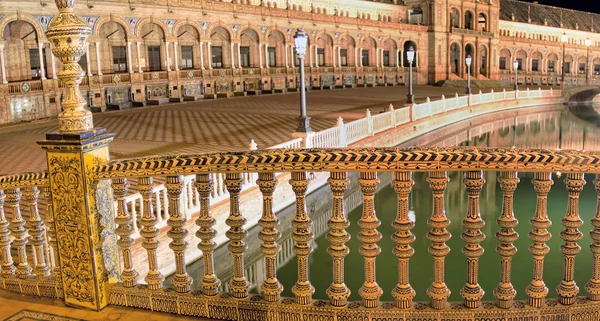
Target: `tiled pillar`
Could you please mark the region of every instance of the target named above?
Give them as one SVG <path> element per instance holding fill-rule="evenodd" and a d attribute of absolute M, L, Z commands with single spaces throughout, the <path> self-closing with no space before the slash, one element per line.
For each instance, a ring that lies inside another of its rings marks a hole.
<path fill-rule="evenodd" d="M 204 70 L 205 68 L 204 64 L 203 49 L 203 42 L 200 41 L 199 44 L 199 48 L 200 62 L 201 70 Z"/>
<path fill-rule="evenodd" d="M 131 42 L 129 41 L 127 41 L 127 47 L 126 45 L 127 53 L 127 59 L 128 71 L 131 75 L 133 72 L 133 67 L 131 55 Z"/>
<path fill-rule="evenodd" d="M 166 67 L 167 71 L 171 71 L 170 65 L 170 61 L 169 48 L 170 42 L 165 42 L 165 46 L 166 60 Z"/>
<path fill-rule="evenodd" d="M 262 49 L 262 44 L 259 44 L 259 68 L 263 68 L 263 62 L 262 64 L 263 59 L 262 58 L 263 54 Z"/>
<path fill-rule="evenodd" d="M 52 79 L 57 79 L 57 74 L 56 69 L 55 58 L 52 52 L 52 50 L 50 50 L 50 57 L 52 73 Z"/>
<path fill-rule="evenodd" d="M 231 68 L 235 69 L 235 64 L 234 49 L 234 45 L 235 45 L 232 41 L 230 44 L 231 61 Z"/>
<path fill-rule="evenodd" d="M 265 67 L 268 68 L 269 68 L 269 59 L 268 48 L 268 44 L 264 44 L 265 56 Z"/>
<path fill-rule="evenodd" d="M 43 43 L 39 42 L 38 44 L 38 48 L 40 63 L 40 75 L 42 80 L 44 80 L 46 79 L 45 70 L 44 60 L 45 58 L 43 54 Z"/>
<path fill-rule="evenodd" d="M 3 84 L 6 84 L 7 82 L 6 73 L 6 69 L 4 55 L 4 44 L 0 44 L 0 59 L 1 79 Z"/>
<path fill-rule="evenodd" d="M 238 61 L 238 68 L 242 68 L 241 57 L 241 43 L 237 43 L 237 47 Z"/>
<path fill-rule="evenodd" d="M 141 73 L 143 72 L 142 68 L 141 59 L 142 61 L 140 46 L 141 46 L 141 42 L 137 42 L 136 45 L 137 56 L 138 62 L 138 72 Z"/>
<path fill-rule="evenodd" d="M 177 41 L 173 43 L 174 48 L 174 54 L 175 70 L 177 71 L 179 70 L 178 61 L 178 43 Z"/>
<path fill-rule="evenodd" d="M 211 42 L 207 42 L 207 49 L 208 65 L 209 69 L 213 70 L 212 63 L 212 55 L 211 46 Z"/>
<path fill-rule="evenodd" d="M 100 42 L 95 42 L 95 46 L 96 54 L 97 65 L 98 75 L 102 75 L 101 66 L 100 49 L 99 50 L 100 45 Z"/>

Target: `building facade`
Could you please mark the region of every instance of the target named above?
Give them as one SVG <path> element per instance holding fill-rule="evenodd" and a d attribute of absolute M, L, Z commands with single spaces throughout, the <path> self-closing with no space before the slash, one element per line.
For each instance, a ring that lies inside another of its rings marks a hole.
<path fill-rule="evenodd" d="M 515 82 L 514 60 L 519 61 L 517 81 L 522 84 L 543 85 L 560 85 L 563 75 L 565 84 L 583 85 L 600 81 L 600 38 L 594 30 L 600 30 L 600 15 L 511 0 L 392 0 L 370 1 L 244 0 L 222 1 L 196 0 L 129 0 L 93 1 L 77 1 L 76 12 L 93 28 L 86 52 L 79 63 L 86 75 L 80 86 L 92 111 L 192 99 L 295 90 L 299 82 L 299 61 L 295 53 L 293 38 L 297 28 L 303 28 L 309 37 L 305 63 L 307 85 L 313 88 L 390 85 L 404 84 L 408 79 L 409 63 L 405 52 L 411 47 L 416 53 L 413 63 L 413 79 L 419 84 L 434 84 L 448 80 L 463 80 L 467 78 L 466 56 L 474 58 L 470 70 L 472 79 Z M 44 34 L 49 23 L 58 12 L 49 0 L 23 1 L 7 0 L 0 3 L 0 63 L 1 67 L 0 100 L 0 124 L 55 116 L 59 113 L 64 87 L 56 76 L 62 65 L 51 53 L 51 46 Z"/>

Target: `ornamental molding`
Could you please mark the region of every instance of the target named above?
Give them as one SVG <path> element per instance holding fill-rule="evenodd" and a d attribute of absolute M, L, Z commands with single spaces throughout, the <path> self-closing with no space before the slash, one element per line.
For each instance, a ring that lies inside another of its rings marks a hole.
<path fill-rule="evenodd" d="M 46 32 L 48 28 L 48 26 L 50 22 L 54 16 L 48 15 L 34 15 L 34 18 L 39 22 L 42 27 L 43 31 Z"/>
<path fill-rule="evenodd" d="M 173 35 L 173 28 L 176 22 L 176 20 L 172 19 L 163 19 L 163 21 L 166 25 L 168 29 L 170 35 Z"/>
<path fill-rule="evenodd" d="M 92 30 L 94 30 L 95 26 L 95 25 L 97 21 L 100 17 L 98 16 L 82 16 L 82 19 L 89 25 Z"/>
<path fill-rule="evenodd" d="M 239 24 L 230 24 L 230 26 L 234 34 L 234 38 L 238 37 L 237 36 L 237 34 L 241 25 Z"/>
<path fill-rule="evenodd" d="M 268 30 L 268 26 L 259 26 L 259 29 L 263 35 L 264 36 L 266 36 L 266 33 L 265 35 L 267 28 Z"/>
<path fill-rule="evenodd" d="M 139 22 L 140 18 L 131 18 L 125 17 L 124 19 L 126 20 L 130 27 L 132 34 L 136 35 L 136 29 Z"/>
<path fill-rule="evenodd" d="M 207 34 L 207 30 L 211 23 L 212 22 L 199 21 L 198 22 L 201 27 L 203 31 L 205 37 Z"/>

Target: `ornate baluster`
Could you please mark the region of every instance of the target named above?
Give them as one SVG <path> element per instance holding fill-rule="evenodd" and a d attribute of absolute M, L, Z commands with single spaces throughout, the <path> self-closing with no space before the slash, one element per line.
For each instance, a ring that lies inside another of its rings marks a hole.
<path fill-rule="evenodd" d="M 590 233 L 593 242 L 590 246 L 591 251 L 593 254 L 593 271 L 592 276 L 586 285 L 585 288 L 588 293 L 588 299 L 594 301 L 600 301 L 600 174 L 596 174 L 596 178 L 593 182 L 595 186 L 597 194 L 597 205 L 595 217 L 590 221 L 594 228 Z"/>
<path fill-rule="evenodd" d="M 565 217 L 562 219 L 562 223 L 565 228 L 561 233 L 561 237 L 565 243 L 561 247 L 561 251 L 564 256 L 564 277 L 556 289 L 559 296 L 559 302 L 564 305 L 568 305 L 573 304 L 578 293 L 579 289 L 574 280 L 574 274 L 575 256 L 580 252 L 581 248 L 576 242 L 582 239 L 583 235 L 578 229 L 583 223 L 579 216 L 579 196 L 585 184 L 583 173 L 568 173 L 565 182 L 569 195 L 567 210 Z"/>
<path fill-rule="evenodd" d="M 427 291 L 431 301 L 431 307 L 435 309 L 444 309 L 451 292 L 445 283 L 444 279 L 445 271 L 445 257 L 450 252 L 450 248 L 444 243 L 450 240 L 451 235 L 445 228 L 450 224 L 450 220 L 446 217 L 444 205 L 444 191 L 446 190 L 449 180 L 447 172 L 437 171 L 435 172 L 430 172 L 427 180 L 432 191 L 433 195 L 433 207 L 432 214 L 427 223 L 431 227 L 431 231 L 427 235 L 428 239 L 432 242 L 427 251 L 433 256 L 434 262 L 434 279 Z"/>
<path fill-rule="evenodd" d="M 114 221 L 119 225 L 114 232 L 119 235 L 119 239 L 117 243 L 121 251 L 123 262 L 123 270 L 120 277 L 124 287 L 134 287 L 137 283 L 138 272 L 133 267 L 132 248 L 134 241 L 131 236 L 134 232 L 133 225 L 133 219 L 128 212 L 125 200 L 128 190 L 128 182 L 126 178 L 118 178 L 112 180 L 112 187 L 117 203 L 117 213 Z"/>
<path fill-rule="evenodd" d="M 43 186 L 41 189 L 42 194 L 46 197 L 48 204 L 46 210 L 46 217 L 47 233 L 49 246 L 51 250 L 51 260 L 49 256 L 49 261 L 52 260 L 53 269 L 52 270 L 52 277 L 59 279 L 61 278 L 59 261 L 58 254 L 56 235 L 56 231 L 54 219 L 54 215 L 52 198 L 50 186 Z"/>
<path fill-rule="evenodd" d="M 265 257 L 266 277 L 261 287 L 261 291 L 265 300 L 269 302 L 274 302 L 279 300 L 283 287 L 276 277 L 276 264 L 275 259 L 280 249 L 279 245 L 277 242 L 282 234 L 276 228 L 279 223 L 277 218 L 272 211 L 272 197 L 277 182 L 274 173 L 267 173 L 261 172 L 256 182 L 263 195 L 263 209 L 262 216 L 258 223 L 263 228 L 259 233 L 259 237 L 263 242 L 261 249 Z"/>
<path fill-rule="evenodd" d="M 548 289 L 543 280 L 543 268 L 545 255 L 549 253 L 549 247 L 545 244 L 551 239 L 551 235 L 547 230 L 552 224 L 547 215 L 547 196 L 553 184 L 551 177 L 551 173 L 535 173 L 532 183 L 537 194 L 536 213 L 534 217 L 530 221 L 532 229 L 529 233 L 529 237 L 533 243 L 528 250 L 533 254 L 534 264 L 532 282 L 527 286 L 526 291 L 528 295 L 528 304 L 537 308 L 544 306 L 545 298 L 548 294 Z"/>
<path fill-rule="evenodd" d="M 212 216 L 210 210 L 210 196 L 213 189 L 212 174 L 197 174 L 195 183 L 200 199 L 200 214 L 196 221 L 196 225 L 200 227 L 195 235 L 201 240 L 197 246 L 203 252 L 204 270 L 204 276 L 200 282 L 202 289 L 204 295 L 212 296 L 217 295 L 221 282 L 214 272 L 214 266 L 213 253 L 216 247 L 214 240 L 217 234 L 213 227 L 215 224 L 215 220 Z"/>
<path fill-rule="evenodd" d="M 11 252 L 11 243 L 10 236 L 9 223 L 5 217 L 4 208 L 4 204 L 6 197 L 3 190 L 0 190 L 0 246 L 1 274 L 3 278 L 11 277 L 15 275 L 15 267 L 13 263 Z"/>
<path fill-rule="evenodd" d="M 149 290 L 157 290 L 162 288 L 164 277 L 158 269 L 157 256 L 157 250 L 160 244 L 156 237 L 161 233 L 156 227 L 156 225 L 158 220 L 154 213 L 152 201 L 153 177 L 146 176 L 138 179 L 138 185 L 137 187 L 142 197 L 143 203 L 143 210 L 140 222 L 141 228 L 140 234 L 144 239 L 142 246 L 147 252 L 149 270 L 144 280 L 147 282 Z"/>
<path fill-rule="evenodd" d="M 40 217 L 37 203 L 39 195 L 39 191 L 36 186 L 26 188 L 23 192 L 23 202 L 25 206 L 29 208 L 30 219 L 28 223 L 30 238 L 35 250 L 36 262 L 33 272 L 39 278 L 46 278 L 50 276 L 50 271 L 48 266 L 46 263 L 45 251 L 46 235 L 46 230 L 44 225 L 44 221 Z"/>
<path fill-rule="evenodd" d="M 507 309 L 512 307 L 514 298 L 516 295 L 516 291 L 511 283 L 511 265 L 512 257 L 516 254 L 517 249 L 513 244 L 519 236 L 514 229 L 518 224 L 518 220 L 515 218 L 513 210 L 513 196 L 519 182 L 516 172 L 501 172 L 498 181 L 503 191 L 503 197 L 502 216 L 496 221 L 501 230 L 496 233 L 496 238 L 501 243 L 497 246 L 496 251 L 501 257 L 501 273 L 500 282 L 494 290 L 494 294 L 497 299 L 497 305 L 501 308 Z"/>
<path fill-rule="evenodd" d="M 6 202 L 5 206 L 8 208 L 10 213 L 12 213 L 12 217 L 10 223 L 10 229 L 14 238 L 12 245 L 16 247 L 18 255 L 17 262 L 16 275 L 20 278 L 28 278 L 31 276 L 32 268 L 28 263 L 26 250 L 26 246 L 28 242 L 27 234 L 28 232 L 25 226 L 26 222 L 21 215 L 19 201 L 20 203 L 21 193 L 19 188 L 6 190 Z"/>
<path fill-rule="evenodd" d="M 484 294 L 483 290 L 478 283 L 478 271 L 479 257 L 484 253 L 484 249 L 478 244 L 485 239 L 485 235 L 481 231 L 485 224 L 481 217 L 479 210 L 479 195 L 485 181 L 482 176 L 482 171 L 467 171 L 464 175 L 464 182 L 468 195 L 468 211 L 467 216 L 463 221 L 463 226 L 465 229 L 461 237 L 466 243 L 462 251 L 467 258 L 468 269 L 467 278 L 467 282 L 460 292 L 464 300 L 464 305 L 468 308 L 479 308 L 481 305 L 481 300 Z"/>
<path fill-rule="evenodd" d="M 410 172 L 394 172 L 395 177 L 393 183 L 394 189 L 397 194 L 397 214 L 396 218 L 392 224 L 396 231 L 392 236 L 392 240 L 397 244 L 393 251 L 398 261 L 398 282 L 392 293 L 396 301 L 396 306 L 405 309 L 411 307 L 415 292 L 409 283 L 409 259 L 414 253 L 414 249 L 409 245 L 415 240 L 415 236 L 410 231 L 414 227 L 414 223 L 408 216 L 409 207 L 408 198 L 414 183 Z"/>
<path fill-rule="evenodd" d="M 309 304 L 312 300 L 315 289 L 310 282 L 308 276 L 308 257 L 313 250 L 310 243 L 313 237 L 312 232 L 308 229 L 311 225 L 311 220 L 307 213 L 306 206 L 306 199 L 305 199 L 308 183 L 306 172 L 292 172 L 291 175 L 290 183 L 296 196 L 296 212 L 292 224 L 294 229 L 292 237 L 295 242 L 293 250 L 298 258 L 298 277 L 296 282 L 292 289 L 295 296 L 296 303 L 304 305 Z"/>
<path fill-rule="evenodd" d="M 169 218 L 167 224 L 171 227 L 167 235 L 173 240 L 169 245 L 170 249 L 173 250 L 175 256 L 176 270 L 172 283 L 178 293 L 185 293 L 190 291 L 192 282 L 193 281 L 186 271 L 185 255 L 185 251 L 188 247 L 188 243 L 185 239 L 189 233 L 184 226 L 187 220 L 181 208 L 181 204 L 180 200 L 183 189 L 183 176 L 180 175 L 176 176 L 167 176 L 167 180 L 165 184 L 169 197 Z"/>
<path fill-rule="evenodd" d="M 364 257 L 365 265 L 365 279 L 363 284 L 359 291 L 364 307 L 373 308 L 379 306 L 379 300 L 383 292 L 381 288 L 376 281 L 376 256 L 382 251 L 376 242 L 380 240 L 382 236 L 376 229 L 382 224 L 375 214 L 374 200 L 374 196 L 379 180 L 376 172 L 361 172 L 360 177 L 358 181 L 360 185 L 364 201 L 362 215 L 357 225 L 363 230 L 358 235 L 358 239 L 363 243 L 358 252 Z"/>
<path fill-rule="evenodd" d="M 240 201 L 239 194 L 241 190 L 241 174 L 237 173 L 226 173 L 225 184 L 230 195 L 230 214 L 225 223 L 231 228 L 225 234 L 230 240 L 228 247 L 233 256 L 234 270 L 234 276 L 229 286 L 232 296 L 236 298 L 246 298 L 248 294 L 250 284 L 244 273 L 244 253 L 247 248 L 247 244 L 242 240 L 247 236 L 247 232 L 243 227 L 247 221 L 240 212 Z"/>
<path fill-rule="evenodd" d="M 352 237 L 344 230 L 351 225 L 344 212 L 343 201 L 343 195 L 349 183 L 346 172 L 332 172 L 328 180 L 333 196 L 332 217 L 327 223 L 330 229 L 326 237 L 331 244 L 328 249 L 328 253 L 333 257 L 333 282 L 326 291 L 331 301 L 331 305 L 337 307 L 341 307 L 346 305 L 351 292 L 344 282 L 344 258 L 349 254 L 349 250 L 345 244 Z"/>

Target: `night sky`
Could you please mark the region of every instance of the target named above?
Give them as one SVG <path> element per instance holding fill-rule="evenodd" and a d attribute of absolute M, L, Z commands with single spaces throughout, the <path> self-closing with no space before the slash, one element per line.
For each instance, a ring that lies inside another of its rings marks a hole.
<path fill-rule="evenodd" d="M 567 8 L 589 12 L 600 13 L 600 1 L 596 0 L 538 0 L 537 3 L 542 4 L 560 7 Z M 534 0 L 525 0 L 525 2 L 534 2 Z"/>

